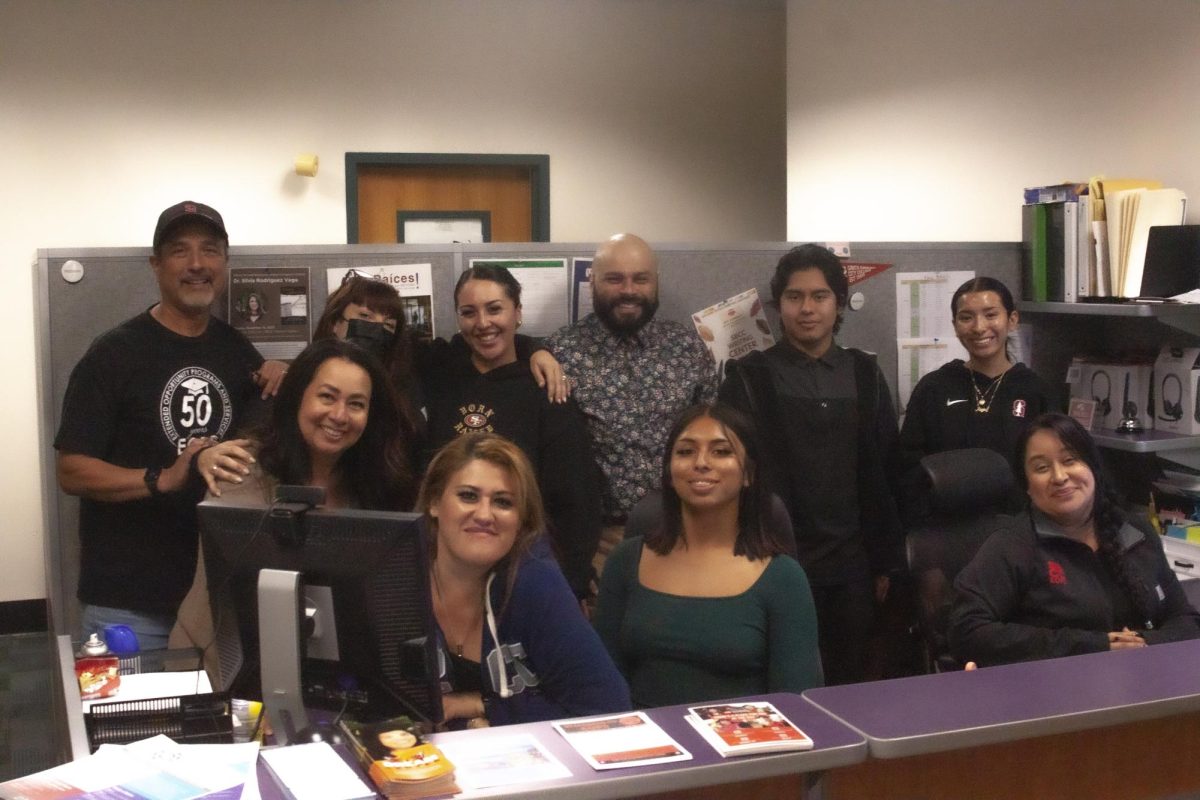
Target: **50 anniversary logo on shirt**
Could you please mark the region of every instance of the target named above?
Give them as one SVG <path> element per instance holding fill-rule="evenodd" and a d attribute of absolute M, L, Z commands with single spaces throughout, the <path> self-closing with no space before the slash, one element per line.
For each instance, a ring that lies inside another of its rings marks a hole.
<path fill-rule="evenodd" d="M 233 412 L 228 389 L 216 375 L 202 367 L 187 367 L 175 373 L 165 386 L 160 398 L 159 414 L 164 433 L 176 448 L 177 452 L 182 452 L 190 438 L 197 436 L 207 436 L 223 438 L 230 426 Z"/>

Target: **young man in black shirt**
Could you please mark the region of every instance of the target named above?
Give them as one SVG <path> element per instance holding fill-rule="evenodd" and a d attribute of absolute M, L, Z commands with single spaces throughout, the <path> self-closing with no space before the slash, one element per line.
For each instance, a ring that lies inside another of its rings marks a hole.
<path fill-rule="evenodd" d="M 826 680 L 830 685 L 865 680 L 867 648 L 877 603 L 882 603 L 889 591 L 889 574 L 902 566 L 902 533 L 893 493 L 897 422 L 889 387 L 872 354 L 838 346 L 834 341 L 848 297 L 848 282 L 839 259 L 819 245 L 803 245 L 782 256 L 771 283 L 772 296 L 779 309 L 784 339 L 765 352 L 756 352 L 728 365 L 719 396 L 752 416 L 757 423 L 766 476 L 773 490 L 785 501 L 794 524 L 799 558 L 809 578 L 817 608 L 821 652 Z"/>

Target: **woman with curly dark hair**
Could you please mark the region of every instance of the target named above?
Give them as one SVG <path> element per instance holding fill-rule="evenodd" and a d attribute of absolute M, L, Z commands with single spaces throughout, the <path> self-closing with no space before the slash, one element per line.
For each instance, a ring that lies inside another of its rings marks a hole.
<path fill-rule="evenodd" d="M 407 458 L 405 432 L 393 388 L 377 358 L 360 347 L 336 338 L 314 342 L 294 360 L 282 383 L 268 422 L 218 459 L 198 458 L 198 468 L 211 471 L 219 483 L 212 494 L 224 497 L 272 499 L 274 487 L 280 484 L 320 486 L 326 490 L 326 506 L 406 511 L 412 507 L 416 482 Z"/>
<path fill-rule="evenodd" d="M 194 463 L 209 485 L 210 495 L 232 504 L 269 504 L 274 500 L 275 488 L 281 484 L 315 486 L 325 489 L 324 507 L 396 511 L 412 509 L 417 484 L 407 457 L 407 447 L 392 385 L 377 358 L 357 345 L 335 338 L 312 343 L 294 361 L 284 377 L 268 421 L 245 438 L 227 441 L 200 451 Z M 201 558 L 190 591 L 182 603 L 171 646 L 194 646 L 207 650 L 213 641 L 204 563 Z"/>
<path fill-rule="evenodd" d="M 1029 512 L 1013 518 L 990 537 L 956 581 L 958 597 L 952 613 L 949 633 L 952 650 L 961 661 L 976 660 L 980 666 L 1127 648 L 1200 637 L 1200 616 L 1189 604 L 1164 555 L 1160 537 L 1145 520 L 1125 515 L 1093 439 L 1076 420 L 1061 414 L 1043 414 L 1019 437 L 1015 473 L 1029 500 Z"/>

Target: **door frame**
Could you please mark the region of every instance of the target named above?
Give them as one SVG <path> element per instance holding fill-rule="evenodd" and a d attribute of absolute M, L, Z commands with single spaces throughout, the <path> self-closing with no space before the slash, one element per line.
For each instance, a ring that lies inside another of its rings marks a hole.
<path fill-rule="evenodd" d="M 531 216 L 530 220 L 531 242 L 550 242 L 549 156 L 528 154 L 464 154 L 347 152 L 345 158 L 347 244 L 359 244 L 358 215 L 358 170 L 360 166 L 393 165 L 508 166 L 529 167 L 531 178 Z"/>

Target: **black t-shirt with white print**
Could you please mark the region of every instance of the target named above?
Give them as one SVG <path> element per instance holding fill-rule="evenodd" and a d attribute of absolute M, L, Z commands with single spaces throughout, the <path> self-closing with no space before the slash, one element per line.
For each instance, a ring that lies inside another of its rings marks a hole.
<path fill-rule="evenodd" d="M 191 338 L 170 331 L 145 312 L 97 338 L 72 372 L 64 400 L 62 419 L 54 446 L 61 452 L 95 457 L 118 466 L 135 468 L 168 467 L 192 437 L 228 438 L 237 432 L 259 396 L 251 375 L 264 360 L 245 337 L 220 320 L 211 318 L 204 334 Z M 80 506 L 81 570 L 77 597 L 84 603 L 158 613 L 174 613 L 191 584 L 197 557 L 196 505 L 203 493 L 203 483 L 193 481 L 185 491 L 118 504 L 82 498 Z"/>

